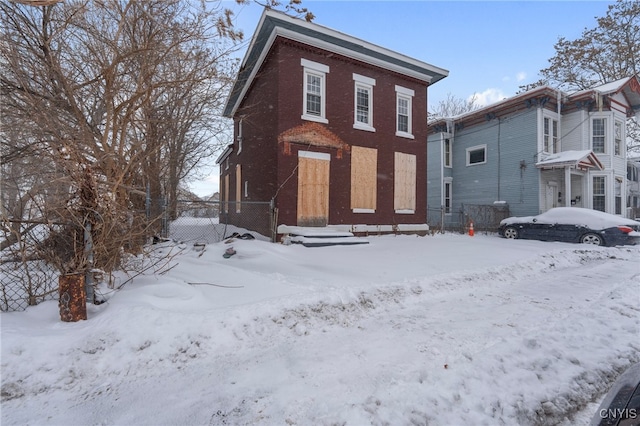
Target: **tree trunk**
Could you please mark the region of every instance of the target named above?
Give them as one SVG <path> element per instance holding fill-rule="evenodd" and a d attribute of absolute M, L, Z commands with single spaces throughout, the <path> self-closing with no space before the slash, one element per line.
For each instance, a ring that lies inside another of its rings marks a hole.
<path fill-rule="evenodd" d="M 83 273 L 75 274 L 63 275 L 59 277 L 59 307 L 61 320 L 65 322 L 74 322 L 87 319 L 86 301 L 85 278 Z"/>

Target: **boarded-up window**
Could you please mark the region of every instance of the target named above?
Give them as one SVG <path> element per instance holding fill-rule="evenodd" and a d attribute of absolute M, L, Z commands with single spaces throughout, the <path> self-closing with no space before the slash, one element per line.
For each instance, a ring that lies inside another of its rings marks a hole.
<path fill-rule="evenodd" d="M 416 205 L 416 155 L 395 152 L 394 182 L 394 210 L 398 213 L 414 213 Z"/>
<path fill-rule="evenodd" d="M 224 206 L 224 212 L 227 213 L 229 212 L 229 207 L 228 209 L 229 201 L 229 176 L 227 173 L 224 177 L 224 200 L 223 198 Z"/>
<path fill-rule="evenodd" d="M 351 208 L 357 213 L 362 213 L 375 212 L 376 207 L 377 181 L 377 149 L 353 146 L 351 153 Z"/>
<path fill-rule="evenodd" d="M 238 165 L 236 165 L 236 198 L 235 196 L 236 202 L 236 212 L 239 213 L 241 212 L 241 206 L 242 188 L 241 171 L 241 167 L 238 163 Z"/>

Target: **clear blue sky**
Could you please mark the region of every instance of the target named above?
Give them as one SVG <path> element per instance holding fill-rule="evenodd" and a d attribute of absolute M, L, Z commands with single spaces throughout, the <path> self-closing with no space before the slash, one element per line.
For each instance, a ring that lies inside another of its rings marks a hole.
<path fill-rule="evenodd" d="M 572 40 L 580 37 L 585 28 L 591 29 L 597 26 L 596 17 L 604 17 L 612 1 L 380 1 L 303 0 L 302 4 L 314 13 L 316 23 L 449 70 L 449 76 L 430 87 L 428 91 L 429 110 L 433 108 L 450 93 L 457 98 L 466 99 L 477 93 L 478 105 L 486 105 L 514 95 L 520 86 L 540 80 L 539 71 L 548 66 L 548 59 L 555 55 L 554 46 L 560 36 Z M 235 26 L 244 31 L 246 43 L 240 53 L 243 57 L 263 10 L 256 4 L 239 6 L 233 1 L 225 0 L 221 5 L 235 11 Z M 206 195 L 218 191 L 218 171 L 217 167 L 208 178 L 191 186 L 198 195 Z"/>
<path fill-rule="evenodd" d="M 479 102 L 485 104 L 515 95 L 519 86 L 537 81 L 540 77 L 538 71 L 548 66 L 548 59 L 554 55 L 554 45 L 560 36 L 570 39 L 579 38 L 585 28 L 596 28 L 596 17 L 603 17 L 612 1 L 345 1 L 303 0 L 302 4 L 315 14 L 314 22 L 448 70 L 450 76 L 430 87 L 428 92 L 430 109 L 450 93 L 458 98 L 467 98 L 477 92 Z M 224 5 L 235 10 L 237 16 L 236 25 L 244 31 L 246 39 L 250 40 L 258 22 L 262 9 L 256 4 L 239 7 L 226 0 Z"/>

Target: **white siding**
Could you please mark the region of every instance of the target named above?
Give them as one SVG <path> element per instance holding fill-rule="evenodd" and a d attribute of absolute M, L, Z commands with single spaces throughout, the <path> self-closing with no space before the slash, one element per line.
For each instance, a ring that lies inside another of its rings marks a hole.
<path fill-rule="evenodd" d="M 579 111 L 562 116 L 560 125 L 562 138 L 561 147 L 563 151 L 574 150 L 583 150 L 588 149 L 588 145 L 585 141 L 585 133 L 588 137 L 589 125 L 588 121 L 585 122 L 585 115 L 584 111 Z"/>

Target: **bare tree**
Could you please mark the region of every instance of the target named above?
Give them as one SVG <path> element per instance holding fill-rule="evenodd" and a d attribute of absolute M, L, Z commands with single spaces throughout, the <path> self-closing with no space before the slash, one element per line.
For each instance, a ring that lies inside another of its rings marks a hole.
<path fill-rule="evenodd" d="M 16 219 L 24 219 L 27 208 L 45 219 L 73 223 L 80 227 L 90 225 L 95 242 L 97 267 L 107 270 L 117 268 L 122 248 L 137 251 L 149 232 L 145 214 L 145 199 L 148 191 L 158 201 L 168 186 L 175 186 L 216 148 L 208 144 L 222 127 L 208 124 L 218 121 L 220 107 L 233 70 L 230 54 L 235 46 L 224 41 L 240 40 L 243 36 L 230 25 L 229 17 L 224 10 L 182 1 L 153 0 L 142 2 L 111 1 L 62 3 L 36 8 L 14 3 L 0 3 L 3 29 L 0 65 L 3 120 L 11 121 L 12 126 L 3 126 L 3 174 L 13 178 L 3 179 L 3 214 Z M 81 257 L 57 262 L 65 270 L 82 269 L 87 261 Z M 14 190 L 11 197 L 4 195 L 9 186 Z"/>
<path fill-rule="evenodd" d="M 302 6 L 302 0 L 288 0 L 288 2 L 283 2 L 279 0 L 235 0 L 239 4 L 246 4 L 255 3 L 268 9 L 277 8 L 283 8 L 288 13 L 304 19 L 309 22 L 315 18 L 314 14 L 305 7 Z"/>
<path fill-rule="evenodd" d="M 475 95 L 467 99 L 458 98 L 448 92 L 446 99 L 440 101 L 437 107 L 431 109 L 428 113 L 428 121 L 430 121 L 442 118 L 448 118 L 479 109 L 480 107 L 477 103 L 477 96 Z"/>
<path fill-rule="evenodd" d="M 580 38 L 571 41 L 561 36 L 554 46 L 556 53 L 549 61 L 549 66 L 541 71 L 542 78 L 534 84 L 520 87 L 522 91 L 546 84 L 570 92 L 588 89 L 640 73 L 640 2 L 627 0 L 620 0 L 609 6 L 606 16 L 597 18 L 597 27 L 584 30 Z M 627 119 L 627 146 L 629 151 L 640 152 L 640 125 L 637 119 Z"/>
<path fill-rule="evenodd" d="M 556 55 L 549 60 L 550 65 L 541 71 L 542 78 L 550 84 L 568 91 L 583 90 L 623 78 L 635 75 L 640 72 L 640 5 L 637 1 L 620 0 L 609 6 L 606 16 L 597 19 L 597 27 L 584 30 L 580 38 L 571 41 L 561 36 L 555 45 Z"/>

